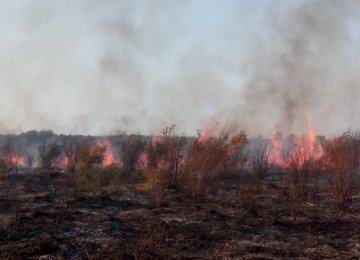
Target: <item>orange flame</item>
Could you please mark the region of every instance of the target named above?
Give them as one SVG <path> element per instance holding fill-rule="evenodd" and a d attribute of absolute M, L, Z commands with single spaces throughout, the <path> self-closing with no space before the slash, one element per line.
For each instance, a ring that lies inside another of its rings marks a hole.
<path fill-rule="evenodd" d="M 113 150 L 111 142 L 107 139 L 105 139 L 101 142 L 98 142 L 98 143 L 100 146 L 105 148 L 104 159 L 103 157 L 102 165 L 103 167 L 107 167 L 115 163 L 114 157 Z"/>
<path fill-rule="evenodd" d="M 199 134 L 196 140 L 196 143 L 200 145 L 202 145 L 208 141 L 209 140 L 211 136 L 210 132 L 206 130 L 202 130 Z"/>
<path fill-rule="evenodd" d="M 146 169 L 148 167 L 149 161 L 147 153 L 144 150 L 139 156 L 137 163 L 137 164 L 140 169 Z"/>
<path fill-rule="evenodd" d="M 21 167 L 25 166 L 25 161 L 23 157 L 19 155 L 15 154 L 11 156 L 10 161 L 13 164 L 20 166 L 23 166 Z"/>
<path fill-rule="evenodd" d="M 62 161 L 61 159 L 60 166 L 62 168 L 67 168 L 68 166 L 68 158 L 66 157 L 64 157 Z"/>
<path fill-rule="evenodd" d="M 272 163 L 281 167 L 284 167 L 284 158 L 282 157 L 283 145 L 283 136 L 279 129 L 275 128 L 272 132 L 272 148 L 270 152 L 269 153 L 269 159 L 270 163 Z"/>
<path fill-rule="evenodd" d="M 310 114 L 307 114 L 307 131 L 305 135 L 296 135 L 291 141 L 292 148 L 289 154 L 286 156 L 283 155 L 284 147 L 284 139 L 282 133 L 278 129 L 274 129 L 272 133 L 272 148 L 269 154 L 269 162 L 282 168 L 286 168 L 288 165 L 288 159 L 293 158 L 297 155 L 302 158 L 298 158 L 300 166 L 310 159 L 317 160 L 323 156 L 324 152 L 322 147 L 320 143 L 317 139 L 312 124 L 312 119 Z"/>

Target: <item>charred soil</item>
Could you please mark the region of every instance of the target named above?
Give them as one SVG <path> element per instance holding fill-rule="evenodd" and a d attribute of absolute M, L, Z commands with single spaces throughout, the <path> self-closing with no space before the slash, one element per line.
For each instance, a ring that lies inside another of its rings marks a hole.
<path fill-rule="evenodd" d="M 4 176 L 0 182 L 0 259 L 7 259 L 235 259 L 307 259 L 358 259 L 360 255 L 360 200 L 359 177 L 355 181 L 351 209 L 345 213 L 338 212 L 326 194 L 325 184 L 320 184 L 315 192 L 296 195 L 296 203 L 289 203 L 290 193 L 281 176 L 263 181 L 260 188 L 241 176 L 229 176 L 219 180 L 217 189 L 209 195 L 206 201 L 198 202 L 184 195 L 183 191 L 174 189 L 168 190 L 166 197 L 161 204 L 157 203 L 151 191 L 145 189 L 135 181 L 91 191 L 79 189 L 74 183 L 70 174 L 25 174 L 21 176 Z"/>

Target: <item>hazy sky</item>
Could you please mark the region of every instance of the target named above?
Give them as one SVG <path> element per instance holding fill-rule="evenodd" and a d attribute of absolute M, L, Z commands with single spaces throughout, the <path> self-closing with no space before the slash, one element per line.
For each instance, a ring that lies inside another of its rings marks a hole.
<path fill-rule="evenodd" d="M 163 127 L 176 124 L 179 132 L 193 134 L 216 121 L 222 124 L 233 123 L 247 130 L 249 134 L 270 136 L 271 128 L 278 127 L 289 133 L 306 129 L 305 113 L 311 113 L 318 133 L 331 134 L 351 128 L 359 128 L 360 116 L 360 72 L 359 1 L 333 0 L 286 1 L 272 0 L 226 0 L 222 1 L 200 0 L 142 0 L 132 1 L 106 0 L 97 1 L 87 0 L 49 0 L 7 1 L 0 1 L 0 119 L 2 131 L 24 131 L 32 129 L 51 129 L 59 133 L 105 134 L 119 131 L 149 133 L 158 133 Z"/>

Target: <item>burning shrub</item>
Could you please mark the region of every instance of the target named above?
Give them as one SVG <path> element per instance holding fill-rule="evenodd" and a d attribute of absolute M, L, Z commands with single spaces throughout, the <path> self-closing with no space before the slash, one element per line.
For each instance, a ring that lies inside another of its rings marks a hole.
<path fill-rule="evenodd" d="M 213 189 L 217 179 L 226 173 L 232 170 L 230 166 L 233 158 L 238 155 L 238 151 L 242 149 L 246 139 L 246 133 L 242 131 L 239 133 L 231 136 L 228 132 L 221 132 L 218 136 L 209 137 L 205 139 L 203 134 L 199 133 L 198 137 L 194 140 L 184 163 L 182 178 L 185 186 L 188 190 L 194 200 L 202 201 L 205 200 Z"/>
<path fill-rule="evenodd" d="M 151 184 L 153 188 L 155 197 L 158 201 L 163 202 L 166 192 L 168 188 L 179 186 L 179 178 L 185 143 L 185 137 L 175 135 L 175 125 L 172 126 L 164 128 L 160 136 L 152 140 L 148 145 L 146 149 L 148 160 L 147 174 L 150 179 Z"/>
<path fill-rule="evenodd" d="M 39 152 L 41 163 L 41 167 L 48 170 L 56 168 L 59 166 L 59 160 L 58 160 L 61 154 L 61 147 L 56 140 L 55 141 L 42 145 L 39 148 Z"/>
<path fill-rule="evenodd" d="M 319 161 L 323 155 L 323 147 L 318 144 L 317 145 L 320 152 L 314 152 L 314 145 L 316 140 L 314 135 L 314 141 L 309 142 L 309 136 L 301 137 L 292 135 L 288 149 L 284 152 L 283 169 L 285 171 L 287 179 L 288 195 L 289 206 L 293 220 L 296 221 L 297 209 L 304 200 L 310 198 L 314 184 L 317 184 L 316 178 L 319 173 L 318 169 Z"/>
<path fill-rule="evenodd" d="M 67 137 L 68 138 L 63 138 L 63 147 L 65 154 L 65 159 L 63 163 L 63 165 L 67 167 L 68 171 L 72 173 L 75 171 L 78 162 L 79 156 L 79 144 L 75 138 Z"/>
<path fill-rule="evenodd" d="M 135 171 L 136 165 L 138 161 L 140 156 L 146 145 L 146 143 L 141 135 L 132 135 L 128 136 L 122 136 L 122 139 L 120 143 L 121 147 L 121 155 L 122 167 L 124 172 L 131 172 Z"/>
<path fill-rule="evenodd" d="M 25 166 L 25 161 L 23 155 L 23 147 L 15 142 L 12 138 L 8 138 L 1 150 L 2 170 L 4 173 L 11 172 L 17 173 L 20 166 Z"/>
<path fill-rule="evenodd" d="M 97 144 L 93 144 L 87 141 L 83 141 L 79 146 L 78 157 L 78 169 L 79 173 L 88 176 L 90 176 L 92 171 L 96 165 L 100 165 L 102 162 L 104 157 L 105 149 L 105 148 Z"/>
<path fill-rule="evenodd" d="M 324 166 L 329 175 L 329 187 L 331 196 L 340 211 L 346 211 L 350 209 L 352 197 L 352 190 L 353 174 L 357 171 L 359 160 L 359 146 L 360 142 L 359 135 L 355 135 L 347 132 L 328 141 L 325 146 Z"/>
<path fill-rule="evenodd" d="M 181 161 L 183 156 L 183 150 L 185 143 L 185 138 L 180 136 L 175 136 L 175 125 L 164 128 L 160 136 L 156 138 L 151 140 L 146 148 L 148 163 L 148 169 L 157 169 L 162 168 L 166 173 L 168 186 L 173 186 L 177 183 L 181 165 Z"/>
<path fill-rule="evenodd" d="M 101 167 L 99 167 L 103 160 L 105 149 L 97 144 L 89 141 L 84 141 L 79 144 L 78 155 L 78 162 L 76 172 L 76 181 L 79 187 L 87 189 L 93 189 L 98 188 L 98 175 Z"/>

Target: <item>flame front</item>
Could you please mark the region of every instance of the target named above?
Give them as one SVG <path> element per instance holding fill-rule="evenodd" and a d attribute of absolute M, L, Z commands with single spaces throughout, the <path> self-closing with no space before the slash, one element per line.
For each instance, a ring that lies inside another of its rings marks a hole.
<path fill-rule="evenodd" d="M 294 135 L 290 142 L 288 149 L 290 150 L 286 153 L 285 141 L 282 133 L 278 129 L 274 129 L 272 133 L 272 145 L 271 149 L 269 153 L 269 162 L 282 168 L 287 168 L 292 160 L 296 159 L 300 167 L 306 162 L 310 160 L 318 160 L 323 156 L 324 152 L 321 144 L 316 137 L 315 132 L 312 125 L 312 119 L 310 114 L 307 114 L 307 131 L 305 135 Z"/>

